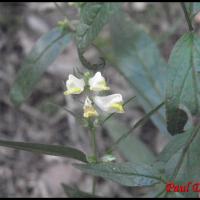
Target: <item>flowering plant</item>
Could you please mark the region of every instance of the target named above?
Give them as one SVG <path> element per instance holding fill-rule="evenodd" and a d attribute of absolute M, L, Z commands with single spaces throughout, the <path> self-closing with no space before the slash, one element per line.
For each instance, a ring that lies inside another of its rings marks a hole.
<path fill-rule="evenodd" d="M 143 27 L 134 22 L 124 9 L 123 3 L 100 2 L 88 3 L 70 3 L 69 6 L 74 6 L 79 16 L 79 22 L 70 19 L 66 16 L 64 20 L 58 22 L 57 27 L 43 35 L 35 45 L 23 63 L 10 92 L 10 98 L 13 104 L 18 107 L 28 98 L 47 67 L 68 47 L 70 40 L 75 42 L 81 66 L 87 72 L 76 75 L 70 74 L 66 82 L 66 89 L 63 96 L 76 95 L 84 95 L 81 118 L 90 133 L 91 145 L 93 149 L 92 155 L 75 148 L 67 146 L 8 141 L 0 140 L 0 146 L 75 159 L 78 163 L 72 165 L 78 169 L 93 176 L 92 193 L 87 193 L 63 184 L 61 184 L 69 197 L 96 197 L 96 188 L 99 188 L 95 177 L 102 177 L 128 187 L 147 187 L 152 190 L 146 196 L 163 197 L 188 197 L 175 191 L 169 194 L 165 187 L 169 183 L 176 183 L 171 186 L 200 181 L 199 170 L 200 162 L 199 157 L 200 153 L 199 146 L 200 139 L 199 110 L 199 92 L 200 40 L 194 29 L 194 18 L 199 10 L 200 6 L 199 2 L 181 2 L 179 8 L 183 11 L 189 30 L 177 42 L 171 52 L 168 63 L 163 59 L 154 41 Z M 133 97 L 125 101 L 120 93 L 113 93 L 102 72 L 102 66 L 106 66 L 105 61 L 122 75 L 136 94 L 138 104 L 142 107 L 146 114 L 129 128 L 116 119 L 111 119 L 115 113 L 121 114 L 126 113 L 125 105 L 135 97 Z M 142 126 L 148 120 L 152 120 L 162 137 L 167 138 L 168 144 L 156 154 L 135 136 L 130 134 L 137 128 Z M 105 152 L 98 152 L 96 137 L 96 130 L 109 120 L 113 123 L 107 127 L 114 141 Z M 91 47 L 95 48 L 101 56 L 103 62 L 92 64 L 85 56 L 85 52 Z M 128 162 L 119 162 L 112 152 L 118 147 Z M 108 22 L 109 24 L 109 35 L 104 37 L 99 37 L 99 33 Z M 198 197 L 194 191 L 189 191 L 189 186 L 186 191 L 192 196 Z M 62 10 L 57 4 L 58 9 Z M 106 113 L 106 117 L 102 118 Z"/>

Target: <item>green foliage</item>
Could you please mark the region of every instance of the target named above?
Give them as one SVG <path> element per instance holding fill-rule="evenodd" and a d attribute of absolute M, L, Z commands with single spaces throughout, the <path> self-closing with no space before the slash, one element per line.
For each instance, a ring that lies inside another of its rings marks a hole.
<path fill-rule="evenodd" d="M 80 22 L 76 30 L 76 37 L 78 49 L 83 53 L 86 49 L 92 42 L 112 15 L 113 13 L 117 11 L 119 7 L 119 3 L 107 3 L 103 2 L 99 3 L 92 3 L 92 4 L 88 2 L 84 4 L 81 8 L 80 17 Z"/>
<path fill-rule="evenodd" d="M 195 183 L 200 181 L 199 171 L 199 167 L 200 163 L 198 158 L 200 154 L 199 153 L 199 145 L 200 131 L 199 126 L 197 126 L 187 131 L 186 133 L 179 135 L 174 136 L 174 138 L 166 147 L 161 153 L 158 158 L 158 160 L 162 163 L 164 164 L 161 166 L 165 168 L 165 176 L 168 177 L 168 181 L 172 181 L 172 180 L 176 183 L 182 184 L 186 183 L 191 182 Z M 189 196 L 189 197 L 193 196 L 197 196 L 197 195 L 194 191 L 193 193 L 190 189 Z M 187 197 L 187 194 L 183 194 L 186 195 Z M 154 164 L 157 165 L 157 163 Z"/>
<path fill-rule="evenodd" d="M 18 142 L 6 141 L 0 140 L 0 146 L 2 146 L 16 149 L 21 150 L 28 151 L 36 153 L 45 154 L 56 156 L 66 157 L 75 159 L 83 162 L 87 162 L 86 155 L 82 152 L 81 151 L 74 148 L 58 145 L 39 144 L 33 143 Z"/>
<path fill-rule="evenodd" d="M 165 93 L 165 73 L 167 68 L 167 64 L 165 63 L 158 50 L 156 45 L 143 29 L 136 24 L 132 22 L 127 20 L 122 14 L 118 13 L 112 20 L 111 25 L 111 37 L 115 54 L 114 60 L 115 60 L 117 68 L 130 84 L 134 88 L 138 101 L 147 113 L 159 104 L 164 100 Z M 164 109 L 162 108 L 153 116 L 151 118 L 158 128 L 160 129 L 161 133 L 167 133 L 165 124 L 165 120 Z"/>
<path fill-rule="evenodd" d="M 161 161 L 166 162 L 176 153 L 185 146 L 185 145 L 191 136 L 191 133 L 194 131 L 193 128 L 192 129 L 187 131 L 188 132 L 182 133 L 184 134 L 174 136 L 164 149 L 159 155 L 158 160 Z"/>
<path fill-rule="evenodd" d="M 148 163 L 154 160 L 154 156 L 152 152 L 133 134 L 131 134 L 128 136 L 119 143 L 119 148 L 125 156 L 128 161 L 133 162 L 137 162 Z M 107 122 L 109 123 L 105 125 L 110 134 L 114 141 L 115 141 L 120 138 L 123 134 L 129 132 L 128 128 L 121 122 L 118 120 L 111 119 Z M 138 155 L 138 150 L 141 153 L 139 154 Z"/>
<path fill-rule="evenodd" d="M 166 99 L 167 124 L 169 132 L 172 134 L 180 133 L 183 132 L 184 127 L 187 121 L 187 117 L 186 110 L 184 112 L 184 107 L 182 108 L 179 106 L 183 105 L 193 114 L 197 114 L 199 111 L 199 96 L 198 89 L 199 81 L 197 77 L 197 68 L 200 64 L 199 55 L 200 57 L 199 49 L 200 45 L 200 38 L 196 34 L 192 33 L 187 33 L 181 37 L 176 44 L 171 53 L 169 61 L 169 66 L 167 86 Z"/>
<path fill-rule="evenodd" d="M 194 181 L 199 182 L 200 180 L 199 168 L 200 164 L 200 150 L 199 146 L 200 140 L 200 135 L 199 126 L 195 126 L 192 116 L 198 117 L 199 113 L 199 79 L 198 75 L 200 63 L 200 38 L 192 31 L 192 21 L 194 16 L 200 9 L 200 5 L 198 2 L 192 3 L 181 4 L 189 27 L 189 32 L 184 34 L 177 42 L 172 50 L 168 64 L 164 61 L 155 43 L 145 30 L 140 26 L 127 18 L 120 8 L 120 4 L 107 2 L 89 3 L 80 4 L 80 21 L 75 30 L 67 27 L 72 27 L 69 21 L 60 23 L 59 27 L 52 30 L 41 37 L 23 63 L 10 93 L 10 96 L 13 103 L 18 106 L 22 103 L 29 97 L 40 78 L 47 68 L 59 55 L 67 46 L 72 38 L 71 35 L 75 35 L 80 60 L 86 67 L 89 62 L 83 57 L 84 51 L 90 46 L 102 29 L 109 21 L 112 18 L 110 25 L 110 38 L 104 44 L 107 51 L 104 59 L 112 60 L 112 64 L 125 78 L 136 93 L 137 99 L 139 103 L 147 114 L 132 127 L 129 129 L 118 120 L 110 119 L 113 115 L 112 113 L 106 120 L 105 126 L 115 142 L 113 146 L 118 146 L 126 158 L 129 162 L 122 163 L 106 162 L 99 162 L 95 154 L 90 157 L 79 150 L 73 148 L 56 145 L 39 144 L 31 143 L 6 141 L 0 140 L 0 146 L 1 146 L 38 153 L 71 158 L 88 164 L 74 164 L 75 167 L 89 174 L 111 180 L 125 186 L 136 187 L 152 186 L 159 189 L 157 197 L 182 197 L 181 193 L 165 194 L 165 183 L 172 180 L 178 183 Z M 130 134 L 136 128 L 143 125 L 150 117 L 161 133 L 166 135 L 170 140 L 162 152 L 157 156 L 152 153 L 138 138 Z M 85 198 L 95 197 L 93 189 L 93 194 L 86 193 L 67 185 L 62 184 L 64 190 L 68 197 Z M 95 139 L 96 122 L 90 121 L 91 127 L 89 127 L 93 138 L 93 145 L 94 153 L 96 150 L 96 137 Z M 75 117 L 77 116 L 71 111 L 67 109 L 65 110 Z M 93 164 L 87 162 L 88 158 L 92 159 Z M 191 126 L 186 126 L 190 118 Z M 196 196 L 196 194 L 190 192 L 189 195 Z M 165 114 L 165 109 L 162 105 L 166 105 L 166 117 Z M 101 66 L 104 66 L 104 61 Z M 175 136 L 170 137 L 170 134 Z"/>
<path fill-rule="evenodd" d="M 70 34 L 62 31 L 62 29 L 58 28 L 54 28 L 54 29 L 50 31 L 41 37 L 36 43 L 29 54 L 26 58 L 21 67 L 19 71 L 15 82 L 10 93 L 10 96 L 13 103 L 18 106 L 22 103 L 29 97 L 32 92 L 32 91 L 40 79 L 42 75 L 45 71 L 55 60 L 66 47 L 67 47 L 70 40 Z"/>
<path fill-rule="evenodd" d="M 92 164 L 88 164 L 84 165 L 78 164 L 74 165 L 74 166 L 83 171 L 87 173 L 91 174 L 95 176 L 99 176 L 119 183 L 126 186 L 148 186 L 153 185 L 162 181 L 161 175 L 159 175 L 159 171 L 155 168 L 148 165 L 131 162 L 132 163 L 112 163 L 106 164 L 108 163 Z"/>
<path fill-rule="evenodd" d="M 141 126 L 154 114 L 162 107 L 164 103 L 161 103 L 139 120 L 135 123 L 133 127 L 132 127 L 128 130 L 125 125 L 116 120 L 110 120 L 107 126 L 108 130 L 111 135 L 115 140 L 115 143 L 110 147 L 110 151 L 111 150 L 116 146 L 118 145 L 128 160 L 131 161 L 136 162 L 134 161 L 149 163 L 149 162 L 154 160 L 154 156 L 152 152 L 150 152 L 147 148 L 136 136 L 132 135 L 130 135 L 135 129 Z M 137 154 L 139 150 L 140 154 Z"/>
<path fill-rule="evenodd" d="M 187 159 L 187 165 L 186 165 L 188 170 L 187 171 L 187 180 L 189 181 L 193 181 L 200 182 L 200 176 L 199 172 L 200 160 L 199 161 L 200 154 L 200 150 L 199 146 L 200 142 L 200 133 L 197 133 L 196 137 L 194 139 L 190 145 L 186 159 Z"/>

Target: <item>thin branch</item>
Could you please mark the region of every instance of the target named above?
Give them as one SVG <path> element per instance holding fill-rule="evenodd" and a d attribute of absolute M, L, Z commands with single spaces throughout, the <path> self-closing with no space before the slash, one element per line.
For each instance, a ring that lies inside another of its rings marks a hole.
<path fill-rule="evenodd" d="M 189 30 L 190 31 L 192 32 L 194 30 L 189 16 L 184 2 L 180 2 L 181 4 L 181 6 L 182 8 L 187 22 Z"/>
<path fill-rule="evenodd" d="M 162 107 L 165 103 L 166 102 L 163 102 L 160 104 L 155 108 L 148 113 L 131 127 L 130 130 L 118 138 L 110 147 L 106 152 L 112 152 L 113 149 L 118 145 L 119 145 L 119 143 L 130 135 L 133 131 L 134 130 L 140 126 L 142 126 L 148 119 L 149 121 L 150 116 L 153 114 Z"/>

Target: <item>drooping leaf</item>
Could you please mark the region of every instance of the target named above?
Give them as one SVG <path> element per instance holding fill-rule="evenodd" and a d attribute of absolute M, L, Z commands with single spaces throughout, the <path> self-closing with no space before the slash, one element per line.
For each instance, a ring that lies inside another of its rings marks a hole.
<path fill-rule="evenodd" d="M 54 28 L 54 29 L 42 36 L 36 43 L 29 54 L 26 58 L 21 67 L 19 71 L 16 79 L 10 93 L 10 97 L 12 101 L 15 105 L 19 105 L 25 101 L 30 95 L 32 91 L 49 65 L 52 64 L 59 55 L 67 46 L 70 40 L 70 34 L 63 31 L 62 29 L 58 28 Z"/>
<path fill-rule="evenodd" d="M 119 13 L 112 19 L 111 26 L 111 37 L 114 51 L 115 55 L 114 59 L 116 63 L 116 67 L 119 71 L 127 80 L 134 89 L 139 103 L 140 103 L 147 113 L 163 101 L 165 96 L 165 73 L 167 65 L 162 58 L 159 52 L 157 47 L 153 41 L 143 29 L 138 25 L 126 19 L 124 15 Z M 167 133 L 165 122 L 164 108 L 162 108 L 153 116 L 151 118 L 155 124 L 159 129 L 161 133 Z"/>
<path fill-rule="evenodd" d="M 75 188 L 69 186 L 63 183 L 62 182 L 62 186 L 68 198 L 101 198 L 99 197 L 98 197 L 89 193 L 83 192 Z"/>
<path fill-rule="evenodd" d="M 77 27 L 76 33 L 76 37 L 78 48 L 79 49 L 81 53 L 83 53 L 87 47 L 88 47 L 98 34 L 106 23 L 107 23 L 109 19 L 113 14 L 113 13 L 117 11 L 119 7 L 119 3 L 105 2 L 97 2 L 90 4 L 92 3 L 87 2 L 81 7 L 80 18 L 80 22 L 78 26 Z"/>
<path fill-rule="evenodd" d="M 7 147 L 20 150 L 28 151 L 36 153 L 51 155 L 56 156 L 66 157 L 78 160 L 83 162 L 87 162 L 86 155 L 81 151 L 77 149 L 70 147 L 63 146 L 57 145 L 40 144 L 36 143 L 15 142 L 10 141 L 6 141 L 0 140 L 0 146 Z"/>
<path fill-rule="evenodd" d="M 196 68 L 200 65 L 200 38 L 193 33 L 186 33 L 179 39 L 174 48 L 170 56 L 169 63 L 169 68 L 167 81 L 166 102 L 167 126 L 168 130 L 172 135 L 183 132 L 185 125 L 187 121 L 187 115 L 186 110 L 188 109 L 193 114 L 197 114 L 199 111 L 198 82 L 199 83 L 197 76 Z"/>
<path fill-rule="evenodd" d="M 161 180 L 159 172 L 154 168 L 149 165 L 132 163 L 102 163 L 98 164 L 88 164 L 84 165 L 76 164 L 74 166 L 83 171 L 90 174 L 95 176 L 99 176 L 113 181 L 126 186 L 149 186 L 161 182 Z"/>

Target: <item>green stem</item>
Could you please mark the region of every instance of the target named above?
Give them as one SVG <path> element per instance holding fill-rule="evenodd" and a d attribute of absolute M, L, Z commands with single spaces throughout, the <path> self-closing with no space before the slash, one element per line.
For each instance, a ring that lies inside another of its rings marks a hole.
<path fill-rule="evenodd" d="M 96 183 L 96 177 L 94 175 L 92 185 L 92 195 L 95 195 Z"/>
<path fill-rule="evenodd" d="M 89 127 L 91 135 L 91 140 L 93 152 L 94 162 L 97 163 L 98 161 L 98 154 L 97 150 L 96 137 L 96 129 L 93 123 L 94 122 L 90 122 L 90 126 Z M 96 181 L 96 177 L 93 177 L 92 188 L 92 194 L 95 195 Z"/>
<path fill-rule="evenodd" d="M 194 30 L 189 16 L 184 2 L 180 2 L 181 4 L 181 6 L 182 8 L 187 22 L 189 30 L 190 31 L 192 32 Z"/>
<path fill-rule="evenodd" d="M 163 102 L 160 104 L 155 108 L 148 113 L 142 118 L 131 127 L 128 132 L 127 132 L 118 138 L 106 151 L 108 153 L 112 152 L 117 145 L 119 145 L 120 142 L 129 136 L 132 132 L 134 130 L 140 126 L 141 126 L 149 119 L 151 115 L 155 113 L 155 111 L 159 110 L 165 103 L 166 102 Z"/>
<path fill-rule="evenodd" d="M 95 162 L 97 162 L 97 152 L 96 137 L 96 129 L 93 125 L 90 129 L 91 133 L 92 145 L 93 153 L 94 159 L 95 157 Z"/>

